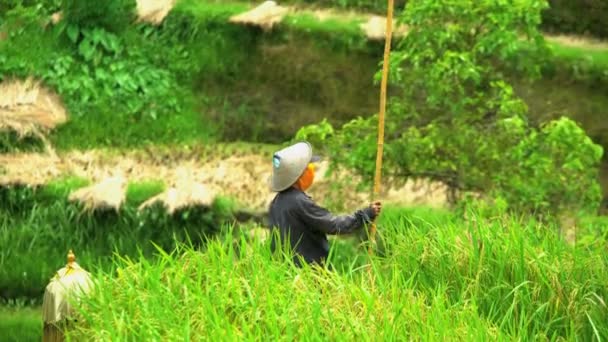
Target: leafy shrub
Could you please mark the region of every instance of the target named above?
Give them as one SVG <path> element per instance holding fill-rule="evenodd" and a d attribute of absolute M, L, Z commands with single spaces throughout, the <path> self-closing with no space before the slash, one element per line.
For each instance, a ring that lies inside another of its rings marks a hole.
<path fill-rule="evenodd" d="M 566 118 L 551 122 L 539 129 L 528 125 L 526 104 L 519 99 L 504 78 L 505 71 L 516 69 L 530 76 L 537 76 L 540 70 L 534 60 L 520 56 L 520 34 L 529 38 L 525 49 L 545 50 L 542 37 L 537 29 L 545 2 L 534 0 L 524 1 L 517 7 L 491 0 L 473 2 L 447 2 L 440 5 L 433 2 L 411 0 L 401 19 L 410 27 L 410 32 L 391 57 L 391 81 L 397 89 L 390 102 L 390 108 L 386 121 L 385 154 L 385 173 L 389 180 L 400 182 L 409 178 L 422 178 L 444 183 L 451 189 L 449 201 L 456 203 L 464 192 L 481 192 L 501 199 L 509 210 L 531 213 L 556 213 L 562 210 L 597 210 L 601 194 L 597 182 L 598 166 L 603 150 L 591 141 L 577 124 Z M 325 123 L 315 128 L 304 128 L 298 137 L 324 142 L 334 162 L 356 170 L 368 182 L 372 180 L 375 167 L 377 117 L 355 119 L 335 132 Z"/>
<path fill-rule="evenodd" d="M 542 28 L 547 31 L 556 33 L 577 34 L 587 34 L 601 38 L 608 37 L 608 26 L 605 21 L 608 16 L 608 3 L 604 0 L 548 0 L 550 5 L 542 14 Z M 329 7 L 349 8 L 375 12 L 381 14 L 386 12 L 387 1 L 363 0 L 289 0 L 288 2 L 306 5 Z M 395 11 L 398 12 L 405 8 L 408 0 L 394 0 Z M 519 6 L 516 2 L 511 6 Z"/>
<path fill-rule="evenodd" d="M 173 75 L 164 68 L 154 63 L 144 49 L 134 46 L 130 46 L 127 40 L 101 28 L 82 29 L 74 26 L 69 26 L 66 31 L 72 43 L 78 47 L 74 56 L 64 55 L 55 59 L 49 69 L 45 72 L 44 77 L 50 84 L 56 86 L 59 92 L 70 102 L 82 107 L 78 108 L 77 115 L 91 103 L 111 103 L 125 116 L 140 115 L 148 115 L 155 119 L 162 114 L 179 110 L 179 104 L 172 91 L 178 88 Z"/>
<path fill-rule="evenodd" d="M 0 4 L 0 23 L 1 21 L 1 17 L 5 15 L 9 11 L 21 8 L 35 8 L 47 15 L 57 11 L 60 9 L 61 1 L 63 0 L 3 0 Z"/>
<path fill-rule="evenodd" d="M 133 20 L 135 17 L 136 0 L 106 0 L 93 2 L 86 0 L 63 0 L 62 5 L 63 15 L 65 22 L 68 26 L 74 26 L 80 28 L 100 28 L 112 32 L 119 32 L 125 29 Z"/>

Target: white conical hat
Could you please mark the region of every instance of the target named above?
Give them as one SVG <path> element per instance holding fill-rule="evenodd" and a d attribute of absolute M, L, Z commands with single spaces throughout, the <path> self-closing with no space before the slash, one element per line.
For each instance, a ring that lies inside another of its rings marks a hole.
<path fill-rule="evenodd" d="M 273 169 L 271 181 L 271 187 L 272 191 L 279 192 L 291 187 L 298 179 L 302 175 L 308 164 L 312 161 L 318 160 L 318 157 L 313 157 L 311 144 L 304 142 L 300 142 L 276 152 L 273 156 Z"/>

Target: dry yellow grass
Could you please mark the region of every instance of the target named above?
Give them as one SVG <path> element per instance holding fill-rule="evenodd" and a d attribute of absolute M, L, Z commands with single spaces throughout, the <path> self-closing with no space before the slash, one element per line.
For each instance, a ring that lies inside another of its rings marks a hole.
<path fill-rule="evenodd" d="M 590 38 L 591 37 L 585 37 L 570 35 L 545 35 L 545 38 L 549 41 L 561 44 L 562 45 L 572 47 L 578 47 L 591 50 L 604 50 L 608 49 L 608 41 Z"/>
<path fill-rule="evenodd" d="M 9 185 L 27 184 L 34 186 L 41 185 L 68 172 L 65 167 L 61 164 L 61 160 L 54 156 L 35 153 L 13 153 L 11 154 L 0 154 L 0 164 L 2 167 L 2 171 L 0 174 L 0 184 Z"/>
<path fill-rule="evenodd" d="M 17 133 L 20 138 L 29 135 L 34 135 L 44 139 L 44 134 L 59 125 L 67 121 L 67 115 L 62 103 L 57 95 L 45 88 L 41 86 L 39 82 L 29 78 L 25 80 L 8 80 L 0 83 L 0 131 L 13 131 Z"/>
<path fill-rule="evenodd" d="M 177 208 L 183 203 L 207 203 L 206 193 L 212 198 L 219 194 L 232 197 L 247 207 L 256 210 L 265 210 L 274 196 L 268 186 L 271 169 L 268 164 L 268 155 L 254 153 L 238 156 L 234 155 L 223 158 L 213 157 L 203 160 L 195 156 L 168 157 L 154 150 L 145 155 L 140 151 L 133 151 L 120 154 L 114 154 L 99 150 L 83 152 L 74 151 L 52 156 L 35 153 L 5 154 L 0 156 L 0 163 L 3 167 L 0 177 L 0 184 L 18 184 L 41 185 L 63 176 L 68 175 L 82 178 L 98 183 L 117 174 L 121 175 L 130 182 L 161 180 L 169 187 L 174 189 L 158 196 L 155 200 L 170 204 L 167 208 Z M 445 204 L 445 187 L 427 182 L 409 182 L 402 186 L 385 186 L 386 193 L 381 198 L 388 203 L 397 203 L 407 205 L 430 205 L 440 207 Z M 329 179 L 323 176 L 327 168 L 327 162 L 323 162 L 319 166 L 315 183 L 309 192 L 321 204 L 331 200 L 338 200 L 348 209 L 355 209 L 369 202 L 369 192 L 358 192 L 351 187 L 337 193 L 331 191 L 330 186 L 335 178 Z M 359 179 L 345 173 L 341 177 L 349 177 L 356 185 Z M 187 189 L 194 184 L 202 186 L 193 192 Z"/>
<path fill-rule="evenodd" d="M 359 19 L 367 14 L 355 10 L 349 9 L 350 10 L 341 9 L 325 8 L 320 9 L 315 9 L 313 13 L 316 18 L 321 21 L 326 21 L 324 20 L 339 18 L 343 20 L 352 20 Z"/>

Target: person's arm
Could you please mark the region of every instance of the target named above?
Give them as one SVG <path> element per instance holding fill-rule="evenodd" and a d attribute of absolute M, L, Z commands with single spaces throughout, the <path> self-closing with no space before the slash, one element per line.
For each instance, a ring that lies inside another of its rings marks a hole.
<path fill-rule="evenodd" d="M 376 216 L 375 210 L 371 207 L 356 211 L 353 215 L 343 215 L 337 216 L 332 214 L 326 209 L 316 204 L 312 199 L 303 196 L 299 201 L 298 206 L 299 210 L 298 215 L 303 222 L 311 228 L 330 235 L 345 234 L 351 233 L 367 224 L 371 223 Z"/>

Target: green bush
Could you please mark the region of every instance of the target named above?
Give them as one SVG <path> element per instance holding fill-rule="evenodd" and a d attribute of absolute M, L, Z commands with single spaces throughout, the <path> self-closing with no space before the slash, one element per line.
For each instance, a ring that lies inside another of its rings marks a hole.
<path fill-rule="evenodd" d="M 529 124 L 526 104 L 516 94 L 503 75 L 516 70 L 524 76 L 535 77 L 541 73 L 534 54 L 521 54 L 522 47 L 542 53 L 546 48 L 538 28 L 541 10 L 547 5 L 543 0 L 526 0 L 518 7 L 491 0 L 472 2 L 449 2 L 440 7 L 436 3 L 420 0 L 411 0 L 401 18 L 409 27 L 409 33 L 392 53 L 390 80 L 394 87 L 386 122 L 384 170 L 388 180 L 427 179 L 443 183 L 450 189 L 449 200 L 454 204 L 464 192 L 472 191 L 484 193 L 505 201 L 509 210 L 531 214 L 556 214 L 562 210 L 596 211 L 600 201 L 600 190 L 597 182 L 598 166 L 603 152 L 601 147 L 593 143 L 576 123 L 565 118 L 547 123 L 545 127 L 537 128 Z M 314 141 L 326 147 L 334 163 L 354 169 L 368 182 L 372 180 L 375 168 L 377 116 L 355 119 L 337 131 L 326 123 L 314 127 L 301 129 L 297 137 Z M 525 33 L 529 41 L 521 44 L 520 33 Z"/>
<path fill-rule="evenodd" d="M 608 37 L 608 25 L 606 25 L 606 18 L 608 18 L 608 2 L 601 0 L 548 0 L 551 7 L 542 12 L 543 21 L 542 26 L 543 30 L 554 33 L 567 34 L 583 34 L 603 38 Z M 310 6 L 329 7 L 355 9 L 366 11 L 370 11 L 381 14 L 386 13 L 387 1 L 363 0 L 290 0 L 286 2 Z M 397 13 L 404 9 L 408 1 L 406 0 L 394 0 L 394 6 Z"/>
<path fill-rule="evenodd" d="M 22 8 L 35 8 L 39 10 L 46 15 L 50 15 L 50 14 L 60 10 L 62 0 L 3 0 L 0 4 L 0 24 L 2 21 L 2 17 L 8 12 L 15 9 Z"/>
<path fill-rule="evenodd" d="M 81 26 L 80 20 L 105 8 L 110 14 L 127 2 L 118 1 L 89 4 L 85 1 L 66 3 L 73 7 L 75 19 L 71 21 L 67 18 L 58 25 L 44 25 L 39 7 L 18 7 L 10 11 L 4 23 L 0 22 L 1 32 L 8 28 L 9 38 L 0 42 L 0 79 L 15 77 L 23 78 L 32 76 L 42 80 L 63 98 L 71 119 L 52 134 L 51 141 L 61 148 L 111 146 L 139 146 L 151 143 L 189 143 L 193 141 L 206 141 L 219 133 L 212 116 L 205 112 L 210 110 L 197 97 L 202 82 L 207 82 L 217 89 L 217 83 L 237 75 L 247 62 L 247 51 L 252 50 L 258 33 L 243 27 L 225 24 L 225 20 L 234 10 L 230 6 L 214 12 L 218 7 L 202 3 L 180 2 L 159 27 L 143 24 L 123 26 L 130 22 L 106 14 L 112 21 L 84 21 Z M 16 141 L 10 136 L 2 137 L 1 148 L 5 150 L 20 148 L 24 141 Z"/>
<path fill-rule="evenodd" d="M 136 0 L 105 0 L 92 2 L 87 0 L 62 0 L 61 6 L 65 23 L 70 26 L 74 26 L 81 29 L 90 28 L 101 28 L 110 32 L 119 32 L 125 29 L 135 18 Z"/>

